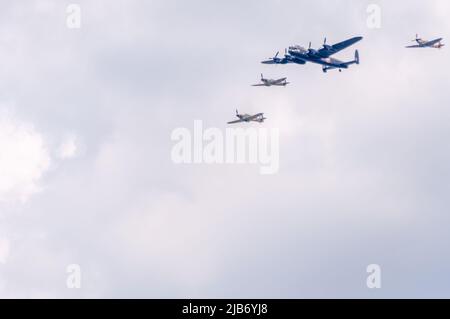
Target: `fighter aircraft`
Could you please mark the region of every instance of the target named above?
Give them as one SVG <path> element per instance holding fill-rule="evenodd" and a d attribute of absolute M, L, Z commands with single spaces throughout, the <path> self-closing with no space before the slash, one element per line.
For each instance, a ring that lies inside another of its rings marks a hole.
<path fill-rule="evenodd" d="M 255 84 L 251 86 L 264 86 L 268 87 L 273 86 L 285 86 L 290 83 L 285 80 L 287 80 L 286 76 L 285 78 L 277 79 L 278 80 L 269 79 L 265 79 L 262 73 L 261 76 L 261 80 L 262 84 Z"/>
<path fill-rule="evenodd" d="M 355 37 L 333 45 L 328 45 L 325 38 L 323 46 L 321 49 L 317 50 L 311 48 L 311 44 L 310 42 L 308 50 L 300 46 L 292 46 L 285 50 L 285 54 L 284 58 L 278 58 L 279 51 L 274 57 L 262 62 L 264 64 L 289 64 L 287 63 L 305 64 L 308 62 L 319 64 L 323 66 L 322 69 L 325 73 L 329 70 L 334 69 L 338 69 L 341 73 L 342 69 L 346 69 L 353 64 L 359 64 L 359 53 L 357 49 L 355 52 L 355 57 L 353 61 L 345 62 L 330 57 L 333 55 L 349 47 L 362 40 L 364 37 Z"/>
<path fill-rule="evenodd" d="M 264 113 L 259 113 L 254 115 L 244 114 L 239 114 L 238 110 L 236 110 L 236 115 L 239 119 L 239 120 L 228 122 L 228 124 L 234 124 L 243 122 L 247 122 L 247 123 L 252 121 L 262 123 L 267 119 L 264 117 Z"/>
<path fill-rule="evenodd" d="M 416 39 L 411 41 L 419 43 L 416 45 L 406 46 L 406 48 L 435 48 L 440 49 L 445 45 L 440 42 L 444 39 L 443 38 L 439 38 L 431 41 L 429 41 L 419 38 L 419 37 L 416 33 Z"/>

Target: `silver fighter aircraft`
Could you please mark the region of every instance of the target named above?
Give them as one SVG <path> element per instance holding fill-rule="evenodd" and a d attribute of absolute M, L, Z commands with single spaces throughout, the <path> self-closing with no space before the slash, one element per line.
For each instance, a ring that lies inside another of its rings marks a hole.
<path fill-rule="evenodd" d="M 285 86 L 290 83 L 288 82 L 286 77 L 284 78 L 273 80 L 275 79 L 268 79 L 264 78 L 263 74 L 261 74 L 261 84 L 257 84 L 251 85 L 256 87 L 260 86 L 264 86 L 268 87 L 273 86 Z"/>
<path fill-rule="evenodd" d="M 440 38 L 430 41 L 429 41 L 419 38 L 419 37 L 416 33 L 416 39 L 411 41 L 416 42 L 417 42 L 417 45 L 406 46 L 406 48 L 435 48 L 440 49 L 445 45 L 441 43 L 443 39 L 444 38 Z"/>
<path fill-rule="evenodd" d="M 239 114 L 238 110 L 236 110 L 236 115 L 239 119 L 239 120 L 228 122 L 228 124 L 234 124 L 244 122 L 255 122 L 262 123 L 267 119 L 264 117 L 264 113 L 259 113 L 254 115 L 244 114 Z"/>

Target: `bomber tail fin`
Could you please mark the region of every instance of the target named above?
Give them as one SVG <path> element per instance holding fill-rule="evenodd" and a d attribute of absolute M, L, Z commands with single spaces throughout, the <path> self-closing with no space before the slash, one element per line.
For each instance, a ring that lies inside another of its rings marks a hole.
<path fill-rule="evenodd" d="M 355 52 L 355 62 L 358 66 L 360 63 L 360 59 L 359 52 L 357 49 Z"/>
<path fill-rule="evenodd" d="M 360 63 L 360 57 L 359 52 L 357 49 L 355 52 L 354 59 L 353 61 L 342 63 L 341 66 L 343 68 L 347 68 L 349 66 L 354 64 L 359 65 Z M 325 73 L 327 69 L 328 70 L 335 68 L 340 68 L 338 67 L 324 67 L 323 70 Z"/>

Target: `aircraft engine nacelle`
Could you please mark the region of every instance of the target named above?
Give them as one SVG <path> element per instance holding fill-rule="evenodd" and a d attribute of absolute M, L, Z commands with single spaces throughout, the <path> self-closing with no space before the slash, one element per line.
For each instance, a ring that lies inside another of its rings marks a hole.
<path fill-rule="evenodd" d="M 313 56 L 317 56 L 318 52 L 317 50 L 313 49 L 309 49 L 308 51 L 308 55 Z"/>

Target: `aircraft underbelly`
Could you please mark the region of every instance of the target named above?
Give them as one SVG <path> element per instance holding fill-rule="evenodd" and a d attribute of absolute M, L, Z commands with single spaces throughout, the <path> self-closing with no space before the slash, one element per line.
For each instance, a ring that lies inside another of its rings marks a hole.
<path fill-rule="evenodd" d="M 330 63 L 330 64 L 339 65 L 343 65 L 344 63 L 345 62 L 336 59 L 330 58 L 329 57 Z"/>
<path fill-rule="evenodd" d="M 343 64 L 343 62 L 336 59 L 328 58 L 324 58 L 320 59 L 311 59 L 310 62 L 322 65 L 333 67 L 341 67 Z"/>

